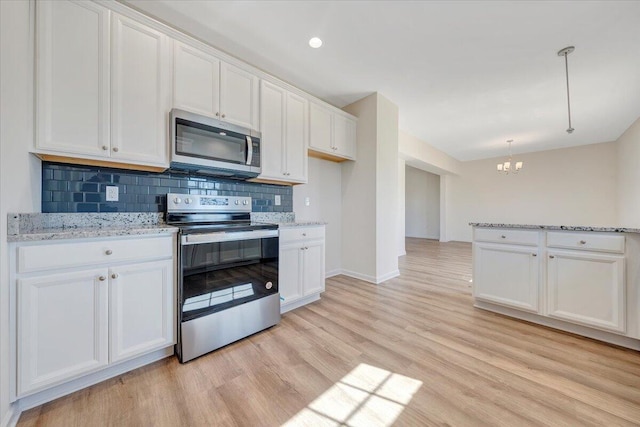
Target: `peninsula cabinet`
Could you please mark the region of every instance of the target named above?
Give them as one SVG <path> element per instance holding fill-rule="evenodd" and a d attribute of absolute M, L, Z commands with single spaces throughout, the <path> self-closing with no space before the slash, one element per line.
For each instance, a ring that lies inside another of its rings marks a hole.
<path fill-rule="evenodd" d="M 279 280 L 279 291 L 281 298 L 281 313 L 286 312 L 319 299 L 321 294 L 325 289 L 325 225 L 307 226 L 296 226 L 280 229 Z"/>
<path fill-rule="evenodd" d="M 262 80 L 261 85 L 261 116 L 262 152 L 261 156 L 262 164 L 262 172 L 258 179 L 264 181 L 278 181 L 288 183 L 307 183 L 307 165 L 308 161 L 307 150 L 308 128 L 308 101 L 303 98 L 269 82 Z"/>
<path fill-rule="evenodd" d="M 640 237 L 632 233 L 611 233 L 595 231 L 556 231 L 474 227 L 473 247 L 473 293 L 475 306 L 640 350 L 640 284 L 638 280 L 640 272 Z"/>
<path fill-rule="evenodd" d="M 309 109 L 309 145 L 310 155 L 317 157 L 335 161 L 355 160 L 356 156 L 356 121 L 348 116 L 347 113 L 337 111 L 311 101 Z"/>
<path fill-rule="evenodd" d="M 171 58 L 170 39 L 159 31 L 117 14 L 98 4 L 86 1 L 36 1 L 36 126 L 35 151 L 42 159 L 82 164 L 77 159 L 147 166 L 152 170 L 162 170 L 168 166 L 167 120 L 171 104 Z"/>
<path fill-rule="evenodd" d="M 16 243 L 11 252 L 13 269 L 11 273 L 13 286 L 12 295 L 15 302 L 17 347 L 15 367 L 17 375 L 16 396 L 21 397 L 52 387 L 129 359 L 171 346 L 175 343 L 174 237 L 165 235 L 148 237 L 102 238 L 53 242 L 49 241 Z"/>
<path fill-rule="evenodd" d="M 213 55 L 191 46 L 175 41 L 174 50 L 174 107 L 211 117 L 237 125 L 258 130 L 259 126 L 258 108 L 259 88 L 259 78 L 251 73 L 235 66 L 222 61 Z"/>

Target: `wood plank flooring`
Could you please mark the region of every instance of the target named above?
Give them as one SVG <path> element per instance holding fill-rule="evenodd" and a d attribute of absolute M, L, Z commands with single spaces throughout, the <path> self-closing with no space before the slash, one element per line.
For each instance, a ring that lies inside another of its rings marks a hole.
<path fill-rule="evenodd" d="M 174 357 L 153 364 L 23 413 L 18 426 L 236 426 L 323 425 L 374 426 L 378 425 L 527 426 L 640 426 L 640 353 L 473 308 L 470 293 L 471 265 L 471 244 L 443 243 L 419 239 L 407 239 L 407 256 L 400 259 L 401 276 L 377 286 L 340 275 L 329 279 L 322 300 L 284 315 L 280 325 L 181 366 Z"/>

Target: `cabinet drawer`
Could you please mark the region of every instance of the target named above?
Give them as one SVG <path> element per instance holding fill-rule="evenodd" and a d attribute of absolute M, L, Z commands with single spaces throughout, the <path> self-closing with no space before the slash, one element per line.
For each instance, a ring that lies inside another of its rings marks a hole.
<path fill-rule="evenodd" d="M 591 233 L 549 232 L 547 235 L 547 247 L 554 248 L 560 248 L 580 250 L 597 251 L 613 253 L 624 253 L 625 247 L 625 237 L 622 235 L 606 235 Z"/>
<path fill-rule="evenodd" d="M 524 245 L 533 246 L 538 246 L 538 231 L 532 231 L 507 229 L 479 228 L 474 230 L 474 240 L 478 241 Z"/>
<path fill-rule="evenodd" d="M 293 241 L 301 240 L 324 239 L 325 233 L 325 226 L 314 226 L 312 227 L 298 227 L 282 228 L 279 230 L 279 234 L 281 243 L 285 243 Z"/>
<path fill-rule="evenodd" d="M 106 239 L 97 241 L 53 243 L 17 247 L 17 273 L 24 273 L 61 268 L 66 268 L 132 260 L 140 260 L 171 257 L 173 253 L 173 240 L 171 236 L 112 240 Z"/>

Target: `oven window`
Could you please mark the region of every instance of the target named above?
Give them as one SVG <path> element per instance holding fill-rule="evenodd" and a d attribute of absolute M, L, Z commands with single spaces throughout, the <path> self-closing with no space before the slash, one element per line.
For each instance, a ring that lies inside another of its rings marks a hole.
<path fill-rule="evenodd" d="M 233 132 L 195 123 L 181 119 L 176 119 L 176 154 L 222 161 L 239 164 L 245 164 L 247 157 L 247 145 L 245 135 Z"/>
<path fill-rule="evenodd" d="M 278 237 L 237 241 L 186 245 L 182 247 L 182 321 L 186 321 L 273 294 L 278 292 Z"/>

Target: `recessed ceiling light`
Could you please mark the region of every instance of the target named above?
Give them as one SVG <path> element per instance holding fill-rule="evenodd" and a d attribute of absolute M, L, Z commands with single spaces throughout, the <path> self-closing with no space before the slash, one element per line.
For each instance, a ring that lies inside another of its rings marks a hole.
<path fill-rule="evenodd" d="M 322 41 L 321 39 L 317 37 L 314 37 L 309 40 L 309 45 L 313 48 L 317 48 L 321 47 L 323 42 Z"/>

